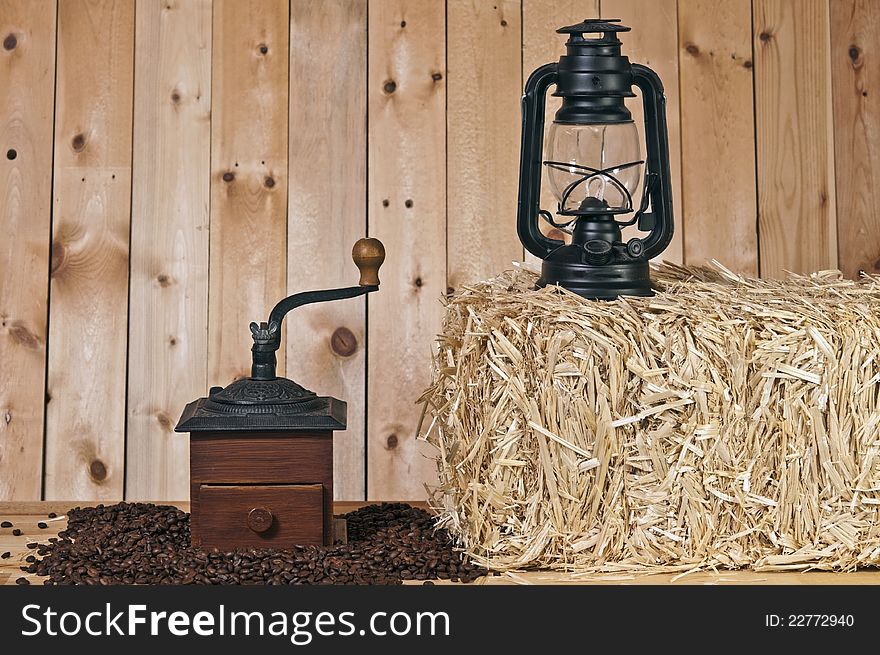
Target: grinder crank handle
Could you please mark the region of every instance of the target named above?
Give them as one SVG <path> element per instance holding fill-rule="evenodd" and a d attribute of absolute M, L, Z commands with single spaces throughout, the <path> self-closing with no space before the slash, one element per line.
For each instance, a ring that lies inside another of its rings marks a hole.
<path fill-rule="evenodd" d="M 378 276 L 378 271 L 385 258 L 385 252 L 383 244 L 376 238 L 365 238 L 357 241 L 354 245 L 352 252 L 352 258 L 360 273 L 359 286 L 299 293 L 290 296 L 281 301 L 273 308 L 268 321 L 269 327 L 274 322 L 280 325 L 285 315 L 290 311 L 303 305 L 354 297 L 376 291 L 380 283 Z"/>
<path fill-rule="evenodd" d="M 305 292 L 294 294 L 280 301 L 272 310 L 267 322 L 258 324 L 253 321 L 250 326 L 254 343 L 252 347 L 252 377 L 256 379 L 274 379 L 276 363 L 275 351 L 280 347 L 281 329 L 282 322 L 287 313 L 298 307 L 319 302 L 325 302 L 355 297 L 377 291 L 380 283 L 378 271 L 385 259 L 385 249 L 380 240 L 373 238 L 362 238 L 355 243 L 352 252 L 352 258 L 360 273 L 358 286 Z"/>

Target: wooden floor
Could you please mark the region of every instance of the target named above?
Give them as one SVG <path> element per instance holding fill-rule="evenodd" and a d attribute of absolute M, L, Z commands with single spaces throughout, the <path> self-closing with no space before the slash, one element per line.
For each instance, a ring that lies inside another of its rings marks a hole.
<path fill-rule="evenodd" d="M 544 571 L 531 571 L 487 576 L 474 584 L 506 585 L 517 584 L 605 584 L 638 585 L 644 584 L 735 585 L 739 584 L 792 585 L 839 584 L 880 585 L 880 571 L 872 570 L 854 573 L 729 571 L 718 573 L 695 573 L 683 576 L 674 574 L 632 575 L 613 574 L 580 576 Z M 14 584 L 17 578 L 26 577 L 34 584 L 42 584 L 43 578 L 22 572 L 19 568 L 32 550 L 27 548 L 27 543 L 42 542 L 55 535 L 67 525 L 63 512 L 79 503 L 54 501 L 21 503 L 0 502 L 0 521 L 11 521 L 15 527 L 0 529 L 0 553 L 11 552 L 10 559 L 0 559 L 0 584 Z M 335 513 L 340 514 L 351 511 L 366 504 L 361 502 L 336 502 L 334 508 Z M 180 502 L 174 504 L 188 512 L 189 503 Z M 48 519 L 47 514 L 53 512 L 59 514 L 57 519 Z M 22 531 L 21 536 L 13 536 L 12 531 L 17 528 Z M 36 526 L 41 521 L 47 524 L 46 530 Z M 410 503 L 417 506 L 423 503 Z"/>

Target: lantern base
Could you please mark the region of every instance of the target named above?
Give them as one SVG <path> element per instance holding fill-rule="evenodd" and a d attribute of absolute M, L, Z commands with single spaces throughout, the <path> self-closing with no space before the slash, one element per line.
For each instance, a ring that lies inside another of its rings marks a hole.
<path fill-rule="evenodd" d="M 577 246 L 567 245 L 559 248 L 543 261 L 542 272 L 537 284 L 538 288 L 555 285 L 561 286 L 585 298 L 593 300 L 612 300 L 622 296 L 653 296 L 648 260 L 632 259 L 628 261 L 611 261 L 605 264 L 597 265 L 583 263 L 582 258 L 583 249 Z"/>

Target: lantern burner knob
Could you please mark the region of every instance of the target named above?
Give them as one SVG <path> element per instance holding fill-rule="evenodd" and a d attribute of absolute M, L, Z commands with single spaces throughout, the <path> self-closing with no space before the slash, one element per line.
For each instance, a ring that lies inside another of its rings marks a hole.
<path fill-rule="evenodd" d="M 600 239 L 593 239 L 585 243 L 583 247 L 585 252 L 585 258 L 589 264 L 598 266 L 606 264 L 610 261 L 612 253 L 612 245 L 607 241 Z"/>

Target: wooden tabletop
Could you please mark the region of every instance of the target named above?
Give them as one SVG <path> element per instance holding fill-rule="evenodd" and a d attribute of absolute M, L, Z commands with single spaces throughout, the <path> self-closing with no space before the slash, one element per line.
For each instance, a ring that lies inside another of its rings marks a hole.
<path fill-rule="evenodd" d="M 729 571 L 717 573 L 698 572 L 683 576 L 672 574 L 602 574 L 583 576 L 546 571 L 531 571 L 488 576 L 473 584 L 507 585 L 516 584 L 609 584 L 632 585 L 652 584 L 731 585 L 741 584 L 792 585 L 841 584 L 880 585 L 880 570 L 866 570 L 854 573 Z M 32 584 L 42 584 L 43 578 L 22 572 L 19 567 L 25 564 L 24 559 L 33 551 L 27 548 L 27 543 L 44 542 L 65 528 L 66 522 L 65 512 L 72 507 L 86 505 L 86 503 L 71 501 L 48 501 L 44 502 L 0 502 L 0 521 L 11 521 L 14 528 L 0 528 L 0 553 L 9 551 L 12 557 L 0 560 L 0 584 L 14 584 L 18 577 L 28 578 Z M 334 504 L 334 514 L 346 513 L 368 504 L 363 502 L 338 502 Z M 189 511 L 189 502 L 172 503 L 184 510 Z M 13 536 L 12 531 L 17 528 L 22 531 L 21 536 Z M 47 524 L 46 530 L 36 526 L 41 521 Z M 47 515 L 53 512 L 59 516 L 48 520 Z M 438 584 L 453 584 L 438 580 Z M 425 503 L 409 503 L 417 506 Z"/>

